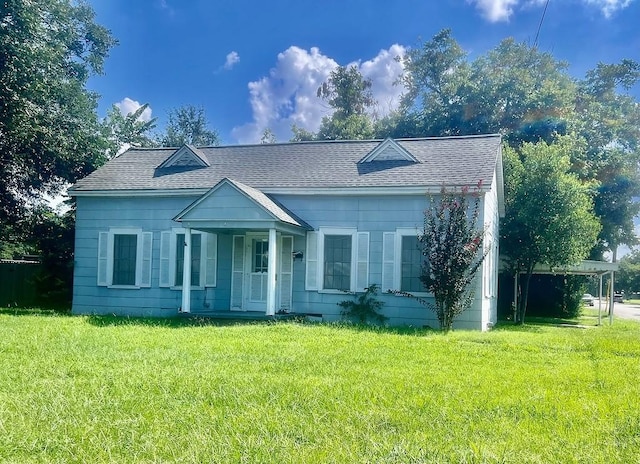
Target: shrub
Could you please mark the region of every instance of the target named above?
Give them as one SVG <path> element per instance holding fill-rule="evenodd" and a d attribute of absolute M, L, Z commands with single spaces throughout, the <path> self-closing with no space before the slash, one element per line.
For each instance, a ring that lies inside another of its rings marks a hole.
<path fill-rule="evenodd" d="M 377 284 L 372 284 L 364 290 L 366 291 L 358 294 L 354 293 L 354 300 L 343 300 L 337 304 L 342 308 L 341 313 L 342 316 L 357 321 L 358 323 L 365 324 L 372 319 L 375 323 L 382 324 L 388 319 L 379 312 L 385 304 L 377 298 L 379 288 Z"/>

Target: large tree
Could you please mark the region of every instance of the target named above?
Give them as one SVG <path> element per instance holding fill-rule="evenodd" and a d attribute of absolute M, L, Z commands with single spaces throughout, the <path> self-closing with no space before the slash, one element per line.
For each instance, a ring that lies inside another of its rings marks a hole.
<path fill-rule="evenodd" d="M 588 72 L 584 80 L 579 82 L 575 103 L 575 117 L 570 120 L 570 129 L 581 136 L 584 142 L 584 149 L 573 159 L 574 169 L 584 179 L 596 179 L 599 185 L 595 199 L 595 210 L 603 225 L 597 246 L 592 257 L 601 258 L 603 251 L 611 251 L 615 256 L 618 245 L 634 245 L 638 243 L 634 228 L 634 219 L 640 211 L 640 205 L 633 198 L 640 195 L 640 180 L 638 170 L 640 162 L 640 103 L 627 91 L 640 81 L 640 64 L 630 60 L 624 60 L 616 64 L 598 64 L 596 68 Z"/>
<path fill-rule="evenodd" d="M 501 133 L 516 144 L 521 142 L 520 137 L 531 137 L 532 128 L 548 133 L 548 125 L 556 129 L 561 126 L 562 119 L 571 114 L 575 86 L 567 71 L 567 64 L 556 60 L 552 56 L 528 45 L 517 43 L 512 39 L 505 39 L 494 49 L 470 62 L 466 53 L 453 37 L 450 30 L 444 29 L 420 47 L 410 49 L 403 59 L 406 73 L 401 80 L 406 89 L 399 112 L 390 117 L 399 123 L 397 128 L 388 127 L 394 134 L 417 136 L 462 135 L 486 133 Z M 518 135 L 522 131 L 526 133 L 522 136 Z"/>
<path fill-rule="evenodd" d="M 516 312 L 516 322 L 523 323 L 526 313 L 529 285 L 534 268 L 537 264 L 546 264 L 552 267 L 574 264 L 587 257 L 596 240 L 601 225 L 593 212 L 593 202 L 589 187 L 580 181 L 576 175 L 570 172 L 571 152 L 577 149 L 574 140 L 565 135 L 551 145 L 541 141 L 537 143 L 525 142 L 518 150 L 505 147 L 505 178 L 506 216 L 501 226 L 501 248 L 512 271 L 523 274 L 522 296 Z"/>
<path fill-rule="evenodd" d="M 102 73 L 104 60 L 110 49 L 116 42 L 108 30 L 94 22 L 94 13 L 88 5 L 67 0 L 8 0 L 3 2 L 0 12 L 0 178 L 0 231 L 3 241 L 8 239 L 9 227 L 16 233 L 27 205 L 38 201 L 44 193 L 57 194 L 65 185 L 89 173 L 105 161 L 106 142 L 96 113 L 97 95 L 85 89 L 89 76 Z"/>
<path fill-rule="evenodd" d="M 191 105 L 186 105 L 172 110 L 169 112 L 167 125 L 164 133 L 160 136 L 159 141 L 160 145 L 167 147 L 177 147 L 187 143 L 196 146 L 219 146 L 220 140 L 218 132 L 209 128 L 209 124 L 205 113 L 204 108 Z"/>

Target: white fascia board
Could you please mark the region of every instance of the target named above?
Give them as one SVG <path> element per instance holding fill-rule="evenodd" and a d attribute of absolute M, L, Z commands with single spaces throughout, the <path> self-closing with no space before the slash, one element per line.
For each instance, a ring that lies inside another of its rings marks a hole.
<path fill-rule="evenodd" d="M 437 194 L 441 192 L 442 186 L 385 186 L 363 187 L 318 187 L 314 188 L 298 187 L 274 187 L 260 188 L 260 191 L 266 194 L 283 195 L 326 195 L 331 196 L 368 195 L 374 196 L 385 195 L 396 195 Z M 147 190 L 113 190 L 69 191 L 67 195 L 78 197 L 165 197 L 205 195 L 210 189 L 169 189 Z M 466 185 L 445 185 L 447 189 L 457 191 L 470 186 Z M 487 183 L 482 185 L 480 192 L 485 193 L 490 190 L 491 185 Z"/>
<path fill-rule="evenodd" d="M 340 196 L 359 195 L 369 195 L 373 196 L 388 195 L 402 195 L 429 194 L 439 194 L 442 189 L 442 185 L 436 186 L 385 186 L 363 187 L 318 188 L 263 188 L 261 191 L 268 194 L 279 194 L 284 195 L 288 194 L 295 195 L 332 195 Z M 446 190 L 460 191 L 464 188 L 470 187 L 467 185 L 445 185 Z M 482 185 L 479 192 L 484 193 L 490 191 L 490 185 Z"/>
<path fill-rule="evenodd" d="M 200 196 L 211 190 L 208 188 L 200 189 L 160 189 L 130 190 L 92 190 L 88 191 L 74 190 L 68 190 L 67 195 L 71 197 L 165 197 L 188 196 Z"/>

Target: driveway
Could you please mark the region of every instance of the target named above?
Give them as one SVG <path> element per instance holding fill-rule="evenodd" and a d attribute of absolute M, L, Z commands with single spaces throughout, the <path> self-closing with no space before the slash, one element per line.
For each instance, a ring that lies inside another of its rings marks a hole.
<path fill-rule="evenodd" d="M 619 303 L 614 303 L 614 315 L 618 317 L 626 319 L 630 319 L 640 321 L 640 305 L 635 304 Z M 597 302 L 596 307 L 597 309 Z"/>

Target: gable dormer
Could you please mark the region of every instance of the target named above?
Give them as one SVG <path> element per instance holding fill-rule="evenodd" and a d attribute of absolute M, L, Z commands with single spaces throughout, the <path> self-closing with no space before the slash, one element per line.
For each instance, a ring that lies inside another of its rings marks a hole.
<path fill-rule="evenodd" d="M 207 159 L 202 152 L 193 146 L 188 144 L 185 144 L 174 152 L 174 153 L 157 168 L 162 169 L 162 168 L 183 167 L 196 168 L 199 167 L 209 167 L 210 165 Z"/>
<path fill-rule="evenodd" d="M 391 138 L 387 138 L 378 145 L 363 158 L 358 163 L 363 163 L 379 161 L 406 161 L 416 163 L 420 162 L 415 157 Z"/>

